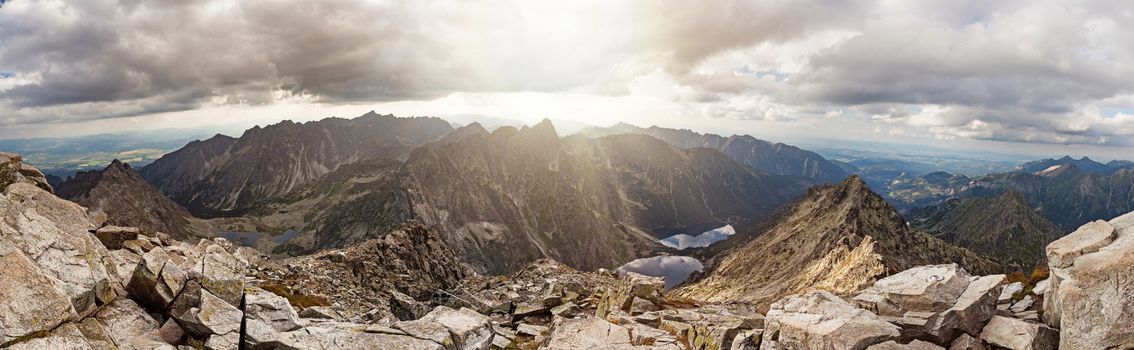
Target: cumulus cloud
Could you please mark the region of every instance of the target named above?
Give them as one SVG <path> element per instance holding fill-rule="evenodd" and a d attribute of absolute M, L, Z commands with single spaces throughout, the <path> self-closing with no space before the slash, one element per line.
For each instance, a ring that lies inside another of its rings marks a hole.
<path fill-rule="evenodd" d="M 1134 96 L 1134 34 L 1123 25 L 1134 20 L 1134 6 L 1113 1 L 1008 0 L 1004 1 L 938 0 L 916 2 L 885 0 L 710 1 L 695 5 L 676 0 L 586 1 L 432 1 L 427 3 L 386 0 L 277 0 L 109 1 L 13 0 L 0 7 L 0 125 L 17 125 L 137 115 L 221 105 L 260 105 L 291 101 L 347 103 L 438 99 L 455 93 L 502 94 L 525 92 L 644 97 L 682 104 L 682 110 L 710 117 L 806 123 L 833 119 L 880 126 L 892 133 L 1052 143 L 1131 144 L 1130 108 Z"/>

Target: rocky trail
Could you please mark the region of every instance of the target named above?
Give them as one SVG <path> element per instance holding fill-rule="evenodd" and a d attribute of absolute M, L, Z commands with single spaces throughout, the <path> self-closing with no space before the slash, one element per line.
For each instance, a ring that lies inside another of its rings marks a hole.
<path fill-rule="evenodd" d="M 955 264 L 917 266 L 878 279 L 864 289 L 836 294 L 816 289 L 781 297 L 762 314 L 753 303 L 737 301 L 703 302 L 665 293 L 663 279 L 628 273 L 578 271 L 550 259 L 537 260 L 506 276 L 480 276 L 462 263 L 434 232 L 418 223 L 408 223 L 386 235 L 351 246 L 283 260 L 269 260 L 255 250 L 237 246 L 221 238 L 181 241 L 160 232 L 106 225 L 107 215 L 56 197 L 37 170 L 22 164 L 18 156 L 3 154 L 0 165 L 0 349 L 728 349 L 1089 349 L 1134 348 L 1134 214 L 1088 224 L 1047 246 L 1050 279 L 1010 283 L 1005 275 L 976 276 Z"/>

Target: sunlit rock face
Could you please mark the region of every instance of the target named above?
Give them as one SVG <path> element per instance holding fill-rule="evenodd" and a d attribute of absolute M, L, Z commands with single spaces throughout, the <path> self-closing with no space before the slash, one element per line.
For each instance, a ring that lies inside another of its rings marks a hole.
<path fill-rule="evenodd" d="M 1083 348 L 1125 348 L 1134 347 L 1134 307 L 1134 242 L 1134 212 L 1109 221 L 1096 221 L 1083 226 L 1076 231 L 1048 245 L 1046 250 L 1051 274 L 1051 282 L 1044 296 L 1044 321 L 1049 325 L 1060 329 L 1060 348 L 1074 349 Z"/>

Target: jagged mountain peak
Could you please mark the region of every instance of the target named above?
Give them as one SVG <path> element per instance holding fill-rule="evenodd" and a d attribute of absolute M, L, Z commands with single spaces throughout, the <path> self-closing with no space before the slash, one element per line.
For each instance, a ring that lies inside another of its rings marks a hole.
<path fill-rule="evenodd" d="M 746 300 L 765 305 L 785 295 L 819 289 L 839 294 L 852 292 L 870 284 L 880 276 L 920 265 L 948 263 L 958 263 L 972 271 L 986 272 L 998 269 L 997 265 L 962 248 L 950 245 L 927 234 L 911 230 L 899 214 L 857 176 L 851 176 L 838 183 L 816 187 L 781 211 L 769 224 L 748 235 L 754 239 L 725 253 L 710 263 L 710 270 L 703 279 L 678 289 L 679 295 L 710 301 Z"/>
<path fill-rule="evenodd" d="M 248 209 L 273 197 L 281 196 L 345 164 L 376 157 L 395 159 L 404 158 L 416 147 L 435 140 L 453 130 L 450 124 L 438 118 L 430 117 L 401 118 L 375 115 L 352 119 L 330 118 L 300 124 L 287 121 L 263 127 L 257 126 L 247 130 L 239 139 L 215 139 L 208 142 L 194 143 L 166 155 L 141 170 L 141 175 L 171 198 L 201 217 L 231 216 L 245 213 Z"/>
<path fill-rule="evenodd" d="M 194 227 L 190 213 L 184 208 L 170 200 L 148 183 L 127 163 L 116 159 L 103 169 L 76 173 L 58 186 L 57 195 L 62 198 L 70 200 L 93 210 L 101 210 L 109 216 L 109 225 L 138 227 L 148 234 L 163 232 L 179 238 L 186 238 L 202 234 L 199 229 Z"/>

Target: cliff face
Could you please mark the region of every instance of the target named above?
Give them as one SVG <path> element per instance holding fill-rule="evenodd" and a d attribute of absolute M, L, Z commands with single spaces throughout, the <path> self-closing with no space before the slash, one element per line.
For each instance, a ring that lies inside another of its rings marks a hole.
<path fill-rule="evenodd" d="M 198 235 L 209 235 L 203 229 L 195 226 L 196 222 L 187 210 L 169 199 L 142 178 L 130 165 L 115 160 L 103 170 L 80 172 L 60 183 L 56 192 L 59 197 L 70 200 L 90 209 L 105 212 L 108 216 L 107 223 L 111 225 L 136 227 L 150 234 L 154 232 L 164 232 L 176 238 L 183 239 Z"/>
<path fill-rule="evenodd" d="M 711 269 L 701 280 L 679 288 L 675 293 L 682 296 L 711 301 L 738 300 L 752 301 L 764 306 L 786 295 L 815 290 L 825 290 L 840 294 L 853 292 L 871 284 L 876 278 L 920 265 L 948 263 L 957 263 L 971 271 L 985 273 L 1002 269 L 999 265 L 962 248 L 954 246 L 927 234 L 911 230 L 898 213 L 879 196 L 871 191 L 859 177 L 853 176 L 838 184 L 814 188 L 778 215 L 765 231 L 753 234 L 756 238 L 724 254 L 719 260 L 711 263 Z"/>
<path fill-rule="evenodd" d="M 720 151 L 740 163 L 758 170 L 774 174 L 809 177 L 822 182 L 837 182 L 851 174 L 839 166 L 816 153 L 781 143 L 773 143 L 745 135 L 736 135 L 725 137 L 713 134 L 702 134 L 684 129 L 679 130 L 657 127 L 643 128 L 628 124 L 621 123 L 609 128 L 589 128 L 579 133 L 589 137 L 630 134 L 648 135 L 660 139 L 680 148 L 708 148 Z"/>
<path fill-rule="evenodd" d="M 354 119 L 331 118 L 301 124 L 287 121 L 261 128 L 250 129 L 237 139 L 219 135 L 209 140 L 192 143 L 159 159 L 141 170 L 142 176 L 175 201 L 183 205 L 196 215 L 206 217 L 238 215 L 270 198 L 288 193 L 344 164 L 375 157 L 402 158 L 416 147 L 439 137 L 452 130 L 448 123 L 436 118 L 399 118 L 371 113 Z"/>

